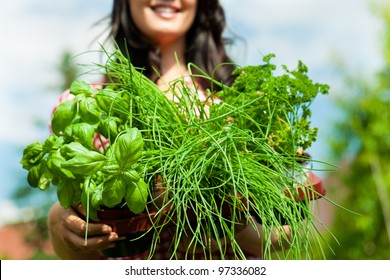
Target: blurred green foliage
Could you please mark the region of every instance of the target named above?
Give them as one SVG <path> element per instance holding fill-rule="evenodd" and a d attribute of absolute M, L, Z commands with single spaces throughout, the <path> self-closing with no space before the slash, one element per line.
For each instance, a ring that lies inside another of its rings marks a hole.
<path fill-rule="evenodd" d="M 341 244 L 333 246 L 334 254 L 329 254 L 328 259 L 390 259 L 390 4 L 383 4 L 375 9 L 384 24 L 383 51 L 383 67 L 374 77 L 364 78 L 346 78 L 347 90 L 344 100 L 340 100 L 339 105 L 346 117 L 335 125 L 332 147 L 335 156 L 338 161 L 342 162 L 345 167 L 331 175 L 337 177 L 335 186 L 329 186 L 344 196 L 341 205 L 357 213 L 357 215 L 347 211 L 338 210 L 335 216 L 332 232 Z"/>
<path fill-rule="evenodd" d="M 73 81 L 78 77 L 79 73 L 79 69 L 76 63 L 75 64 L 74 55 L 69 51 L 64 51 L 62 55 L 60 63 L 58 66 L 58 70 L 61 76 L 60 90 L 64 90 L 68 89 Z"/>

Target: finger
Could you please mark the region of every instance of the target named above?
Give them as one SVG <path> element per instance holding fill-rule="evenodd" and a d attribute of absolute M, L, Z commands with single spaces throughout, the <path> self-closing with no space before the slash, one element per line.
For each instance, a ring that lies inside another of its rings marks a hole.
<path fill-rule="evenodd" d="M 79 205 L 72 206 L 72 209 L 80 215 L 81 214 L 82 216 L 86 216 L 86 214 L 82 205 L 81 204 L 77 204 Z"/>
<path fill-rule="evenodd" d="M 100 251 L 106 249 L 115 247 L 115 243 L 118 239 L 118 235 L 116 233 L 112 233 L 108 235 L 104 235 L 93 237 L 84 238 L 76 234 L 70 234 L 65 242 L 73 251 L 83 252 Z"/>
<path fill-rule="evenodd" d="M 89 221 L 88 226 L 88 233 L 92 235 L 108 234 L 112 232 L 112 231 L 111 227 L 105 224 L 98 223 Z M 78 220 L 77 223 L 82 226 L 82 231 L 85 232 L 87 224 L 86 224 L 84 216 L 85 217 L 86 216 L 83 208 L 80 203 L 80 205 L 76 206 L 72 209 L 75 215 L 79 217 L 84 223 Z"/>
<path fill-rule="evenodd" d="M 87 223 L 82 218 L 78 216 L 76 212 L 70 210 L 69 215 L 66 216 L 64 223 L 65 221 L 65 226 L 66 228 L 74 233 L 79 236 L 84 236 L 86 231 L 87 231 L 88 236 L 94 236 L 107 235 L 111 233 L 112 231 L 111 227 L 107 225 L 98 223 L 88 223 L 88 226 Z"/>

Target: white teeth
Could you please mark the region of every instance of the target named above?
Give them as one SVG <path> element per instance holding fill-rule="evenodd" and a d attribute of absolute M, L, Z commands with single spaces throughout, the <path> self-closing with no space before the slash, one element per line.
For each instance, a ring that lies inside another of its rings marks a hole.
<path fill-rule="evenodd" d="M 176 11 L 176 10 L 169 7 L 156 7 L 153 9 L 157 12 L 166 13 L 175 13 Z"/>

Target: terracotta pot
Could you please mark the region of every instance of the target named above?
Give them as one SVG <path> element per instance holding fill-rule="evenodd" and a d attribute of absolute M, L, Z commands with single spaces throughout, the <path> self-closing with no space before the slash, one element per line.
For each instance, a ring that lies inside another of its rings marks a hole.
<path fill-rule="evenodd" d="M 116 242 L 116 247 L 107 249 L 101 251 L 102 255 L 109 258 L 122 258 L 129 257 L 141 254 L 147 255 L 151 247 L 153 239 L 154 231 L 148 231 L 144 232 L 139 232 L 126 235 L 126 239 L 122 240 Z"/>
<path fill-rule="evenodd" d="M 284 192 L 286 196 L 292 198 L 297 202 L 304 204 L 306 204 L 311 200 L 321 199 L 320 198 L 326 195 L 326 190 L 323 185 L 321 178 L 319 177 L 311 171 L 312 167 L 310 162 L 311 156 L 307 153 L 303 152 L 300 156 L 298 162 L 301 166 L 305 172 L 303 175 L 302 172 L 298 172 L 295 175 L 292 171 L 291 174 L 300 184 L 295 185 L 293 190 L 289 189 L 285 189 Z M 275 216 L 282 225 L 289 224 L 285 217 L 279 211 L 275 210 L 274 212 Z M 295 213 L 302 219 L 306 219 L 306 214 L 303 209 L 304 205 L 302 208 L 299 208 L 299 213 Z M 251 211 L 252 214 L 261 225 L 262 220 L 255 211 Z"/>
<path fill-rule="evenodd" d="M 307 178 L 305 183 L 305 187 L 301 186 L 295 186 L 295 192 L 293 193 L 289 190 L 285 190 L 285 196 L 292 197 L 295 201 L 299 203 L 306 204 L 311 200 L 319 199 L 326 194 L 326 190 L 323 186 L 322 181 L 319 177 L 312 172 L 307 170 Z M 275 215 L 281 224 L 284 225 L 288 224 L 288 222 L 282 214 L 275 210 Z M 299 212 L 298 214 L 302 220 L 306 218 L 306 214 L 303 208 L 299 208 Z M 260 217 L 256 217 L 257 221 L 261 223 Z"/>
<path fill-rule="evenodd" d="M 164 188 L 159 187 L 155 187 L 154 198 L 153 203 L 150 203 L 145 211 L 139 214 L 135 214 L 129 210 L 127 206 L 111 208 L 102 208 L 96 212 L 100 221 L 88 221 L 91 223 L 99 223 L 108 225 L 121 237 L 126 236 L 125 240 L 116 241 L 116 247 L 105 250 L 101 252 L 103 256 L 115 258 L 122 257 L 128 257 L 147 252 L 150 248 L 153 240 L 153 236 L 155 231 L 152 227 L 159 225 L 173 223 L 166 217 L 171 207 L 169 206 L 161 207 L 165 205 L 163 201 Z M 83 209 L 81 205 L 77 205 L 72 208 L 79 213 L 81 217 L 85 217 Z"/>
<path fill-rule="evenodd" d="M 169 206 L 159 211 L 156 209 L 151 209 L 151 207 L 146 211 L 139 214 L 134 214 L 126 207 L 119 209 L 100 209 L 97 213 L 99 219 L 99 223 L 103 223 L 108 225 L 120 236 L 141 232 L 145 232 L 152 228 L 153 224 L 155 227 L 156 225 L 166 223 L 166 215 L 169 210 Z"/>
<path fill-rule="evenodd" d="M 297 154 L 297 162 L 300 166 L 295 173 L 292 169 L 289 175 L 294 178 L 299 183 L 294 186 L 295 190 L 287 189 L 285 190 L 285 194 L 289 197 L 294 197 L 295 201 L 302 200 L 313 200 L 318 199 L 325 195 L 326 191 L 322 184 L 322 180 L 310 170 L 313 168 L 310 154 L 304 151 L 302 151 Z"/>
<path fill-rule="evenodd" d="M 115 247 L 101 251 L 101 254 L 106 257 L 113 258 L 120 258 L 132 256 L 147 252 L 151 247 L 153 235 L 153 231 L 147 231 L 150 229 L 151 225 L 150 219 L 147 213 L 135 214 L 130 211 L 127 207 L 123 208 L 110 208 L 98 210 L 97 213 L 99 221 L 90 220 L 89 223 L 99 223 L 109 225 L 115 233 L 116 232 L 120 237 L 126 236 L 124 240 L 117 241 Z M 80 217 L 85 218 L 85 214 L 81 205 L 77 205 L 72 208 L 79 213 Z"/>
<path fill-rule="evenodd" d="M 323 186 L 322 180 L 316 175 L 312 172 L 311 171 L 307 171 L 307 178 L 305 184 L 304 182 L 305 187 L 299 186 L 295 186 L 296 193 L 292 194 L 292 191 L 291 191 L 287 189 L 285 190 L 285 194 L 290 197 L 294 197 L 295 201 L 302 200 L 313 200 L 321 198 L 321 197 L 326 195 L 326 190 Z"/>

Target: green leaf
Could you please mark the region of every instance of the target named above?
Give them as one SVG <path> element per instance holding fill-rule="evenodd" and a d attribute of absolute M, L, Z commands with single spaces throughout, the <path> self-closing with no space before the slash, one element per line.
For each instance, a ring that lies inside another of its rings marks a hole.
<path fill-rule="evenodd" d="M 58 136 L 54 134 L 50 134 L 46 139 L 43 145 L 43 148 L 44 152 L 49 153 L 53 151 L 53 150 L 57 150 L 63 145 L 64 141 L 64 137 L 62 136 Z"/>
<path fill-rule="evenodd" d="M 132 128 L 125 133 L 120 135 L 119 135 L 115 144 L 114 153 L 117 160 L 121 168 L 129 168 L 135 163 L 136 163 L 141 156 L 142 155 L 143 147 L 144 142 L 140 131 L 136 128 Z"/>
<path fill-rule="evenodd" d="M 71 184 L 69 180 L 61 180 L 57 187 L 57 196 L 60 203 L 63 208 L 69 208 L 73 203 L 75 194 L 75 190 L 72 183 Z"/>
<path fill-rule="evenodd" d="M 34 188 L 38 188 L 39 182 L 41 176 L 40 171 L 40 165 L 35 165 L 30 168 L 27 176 L 27 180 L 30 186 Z"/>
<path fill-rule="evenodd" d="M 95 99 L 91 97 L 87 97 L 87 98 L 82 99 L 79 104 L 79 111 L 82 121 L 92 124 L 95 124 L 99 122 L 101 117 L 101 112 L 99 108 Z"/>
<path fill-rule="evenodd" d="M 121 170 L 120 171 L 119 165 L 118 165 L 115 163 L 108 163 L 107 165 L 103 166 L 104 167 L 100 170 L 105 174 L 111 175 L 115 175 L 119 174 Z"/>
<path fill-rule="evenodd" d="M 54 134 L 58 135 L 61 133 L 60 132 L 64 131 L 67 126 L 72 122 L 76 114 L 76 107 L 74 102 L 72 101 L 67 101 L 60 104 L 54 113 L 51 122 L 51 127 Z"/>
<path fill-rule="evenodd" d="M 101 109 L 102 110 L 108 114 L 111 110 L 114 101 L 118 96 L 118 94 L 112 90 L 108 89 L 102 89 L 97 93 L 95 97 L 98 105 Z"/>
<path fill-rule="evenodd" d="M 28 170 L 32 168 L 34 166 L 38 165 L 45 154 L 43 151 L 43 146 L 40 142 L 36 142 L 29 145 L 25 148 L 23 152 L 23 156 L 20 162 L 22 165 L 24 169 Z"/>
<path fill-rule="evenodd" d="M 103 183 L 101 183 L 94 188 L 92 192 L 91 203 L 92 207 L 96 209 L 99 209 L 101 204 L 102 204 L 103 198 Z"/>
<path fill-rule="evenodd" d="M 67 169 L 75 174 L 88 175 L 93 175 L 103 167 L 107 162 L 107 158 L 103 155 L 97 152 L 91 151 L 81 154 L 77 154 L 71 159 L 61 163 L 61 167 Z"/>
<path fill-rule="evenodd" d="M 87 190 L 82 190 L 81 195 L 81 203 L 85 212 L 88 216 L 87 218 L 96 221 L 100 220 L 99 219 L 97 213 L 97 209 L 93 207 L 92 206 L 90 202 L 91 196 L 90 198 L 91 194 L 87 192 L 89 191 Z M 89 199 L 89 202 L 88 201 Z"/>
<path fill-rule="evenodd" d="M 70 93 L 76 95 L 77 95 L 81 94 L 86 96 L 87 97 L 96 94 L 97 91 L 91 87 L 91 85 L 86 82 L 82 80 L 76 80 L 74 81 L 73 81 L 70 87 Z"/>
<path fill-rule="evenodd" d="M 129 186 L 127 190 L 126 189 L 125 199 L 128 207 L 132 212 L 136 214 L 141 213 L 145 209 L 147 201 L 148 193 L 148 185 L 142 180 L 141 180 L 136 183 L 134 182 L 129 182 Z"/>
<path fill-rule="evenodd" d="M 72 187 L 74 191 L 74 195 L 72 203 L 72 205 L 76 205 L 81 203 L 81 196 L 82 188 L 81 190 L 82 183 L 81 178 L 76 179 L 78 180 L 67 180 L 68 183 L 67 183 L 69 187 Z"/>
<path fill-rule="evenodd" d="M 53 175 L 47 167 L 47 166 L 46 162 L 42 162 L 40 165 L 40 169 L 39 171 L 40 175 L 38 183 L 38 188 L 42 190 L 45 190 L 49 188 L 50 186 L 50 184 L 54 176 Z"/>
<path fill-rule="evenodd" d="M 102 118 L 99 124 L 98 130 L 105 138 L 110 139 L 114 139 L 117 137 L 118 133 L 118 123 L 120 123 L 120 119 L 116 117 L 106 116 Z"/>
<path fill-rule="evenodd" d="M 87 153 L 90 151 L 81 144 L 82 143 L 76 142 L 70 142 L 72 143 L 62 145 L 60 149 L 60 152 L 63 157 L 67 159 L 71 159 L 72 158 L 78 154 L 82 154 Z"/>
<path fill-rule="evenodd" d="M 136 183 L 137 182 L 140 180 L 140 176 L 136 170 L 131 170 L 127 171 L 123 173 L 127 178 L 129 180 Z"/>
<path fill-rule="evenodd" d="M 275 72 L 278 67 L 270 62 L 276 55 L 270 54 L 263 57 L 263 64 L 256 66 L 251 65 L 234 69 L 233 74 L 237 76 L 231 88 L 229 89 L 225 88 L 217 95 L 225 100 L 221 106 L 230 106 L 234 108 L 242 108 L 242 110 L 235 110 L 233 114 L 229 114 L 238 126 L 247 128 L 256 135 L 267 138 L 267 143 L 277 151 L 286 154 L 295 154 L 298 149 L 306 149 L 310 147 L 315 138 L 316 129 L 311 129 L 309 119 L 311 115 L 310 105 L 318 93 L 327 94 L 329 86 L 315 83 L 307 75 L 308 69 L 306 65 L 299 61 L 296 70 L 289 70 L 286 66 L 282 65 L 282 74 L 277 76 Z M 309 125 L 305 127 L 298 123 L 305 123 Z M 250 151 L 252 147 L 247 147 Z"/>
<path fill-rule="evenodd" d="M 111 89 L 107 88 L 101 90 L 97 93 L 95 97 L 98 105 L 106 114 L 112 116 L 110 115 L 116 114 L 122 116 L 128 116 L 129 112 L 129 105 L 127 101 L 116 92 Z"/>
<path fill-rule="evenodd" d="M 92 148 L 94 139 L 95 132 L 95 128 L 93 125 L 86 123 L 77 123 L 71 125 L 66 128 L 65 132 L 66 136 L 70 138 L 74 141 L 82 143 L 82 144 L 88 148 Z"/>
<path fill-rule="evenodd" d="M 61 167 L 61 164 L 67 160 L 61 155 L 59 150 L 56 151 L 50 154 L 47 161 L 47 166 L 51 173 L 56 176 L 60 177 L 64 177 L 70 179 L 75 179 L 75 177 L 73 173 L 68 170 Z"/>
<path fill-rule="evenodd" d="M 124 197 L 126 191 L 127 183 L 125 179 L 122 175 L 116 175 L 118 176 L 114 176 L 103 183 L 102 200 L 104 204 L 106 206 L 111 208 L 121 203 Z"/>

